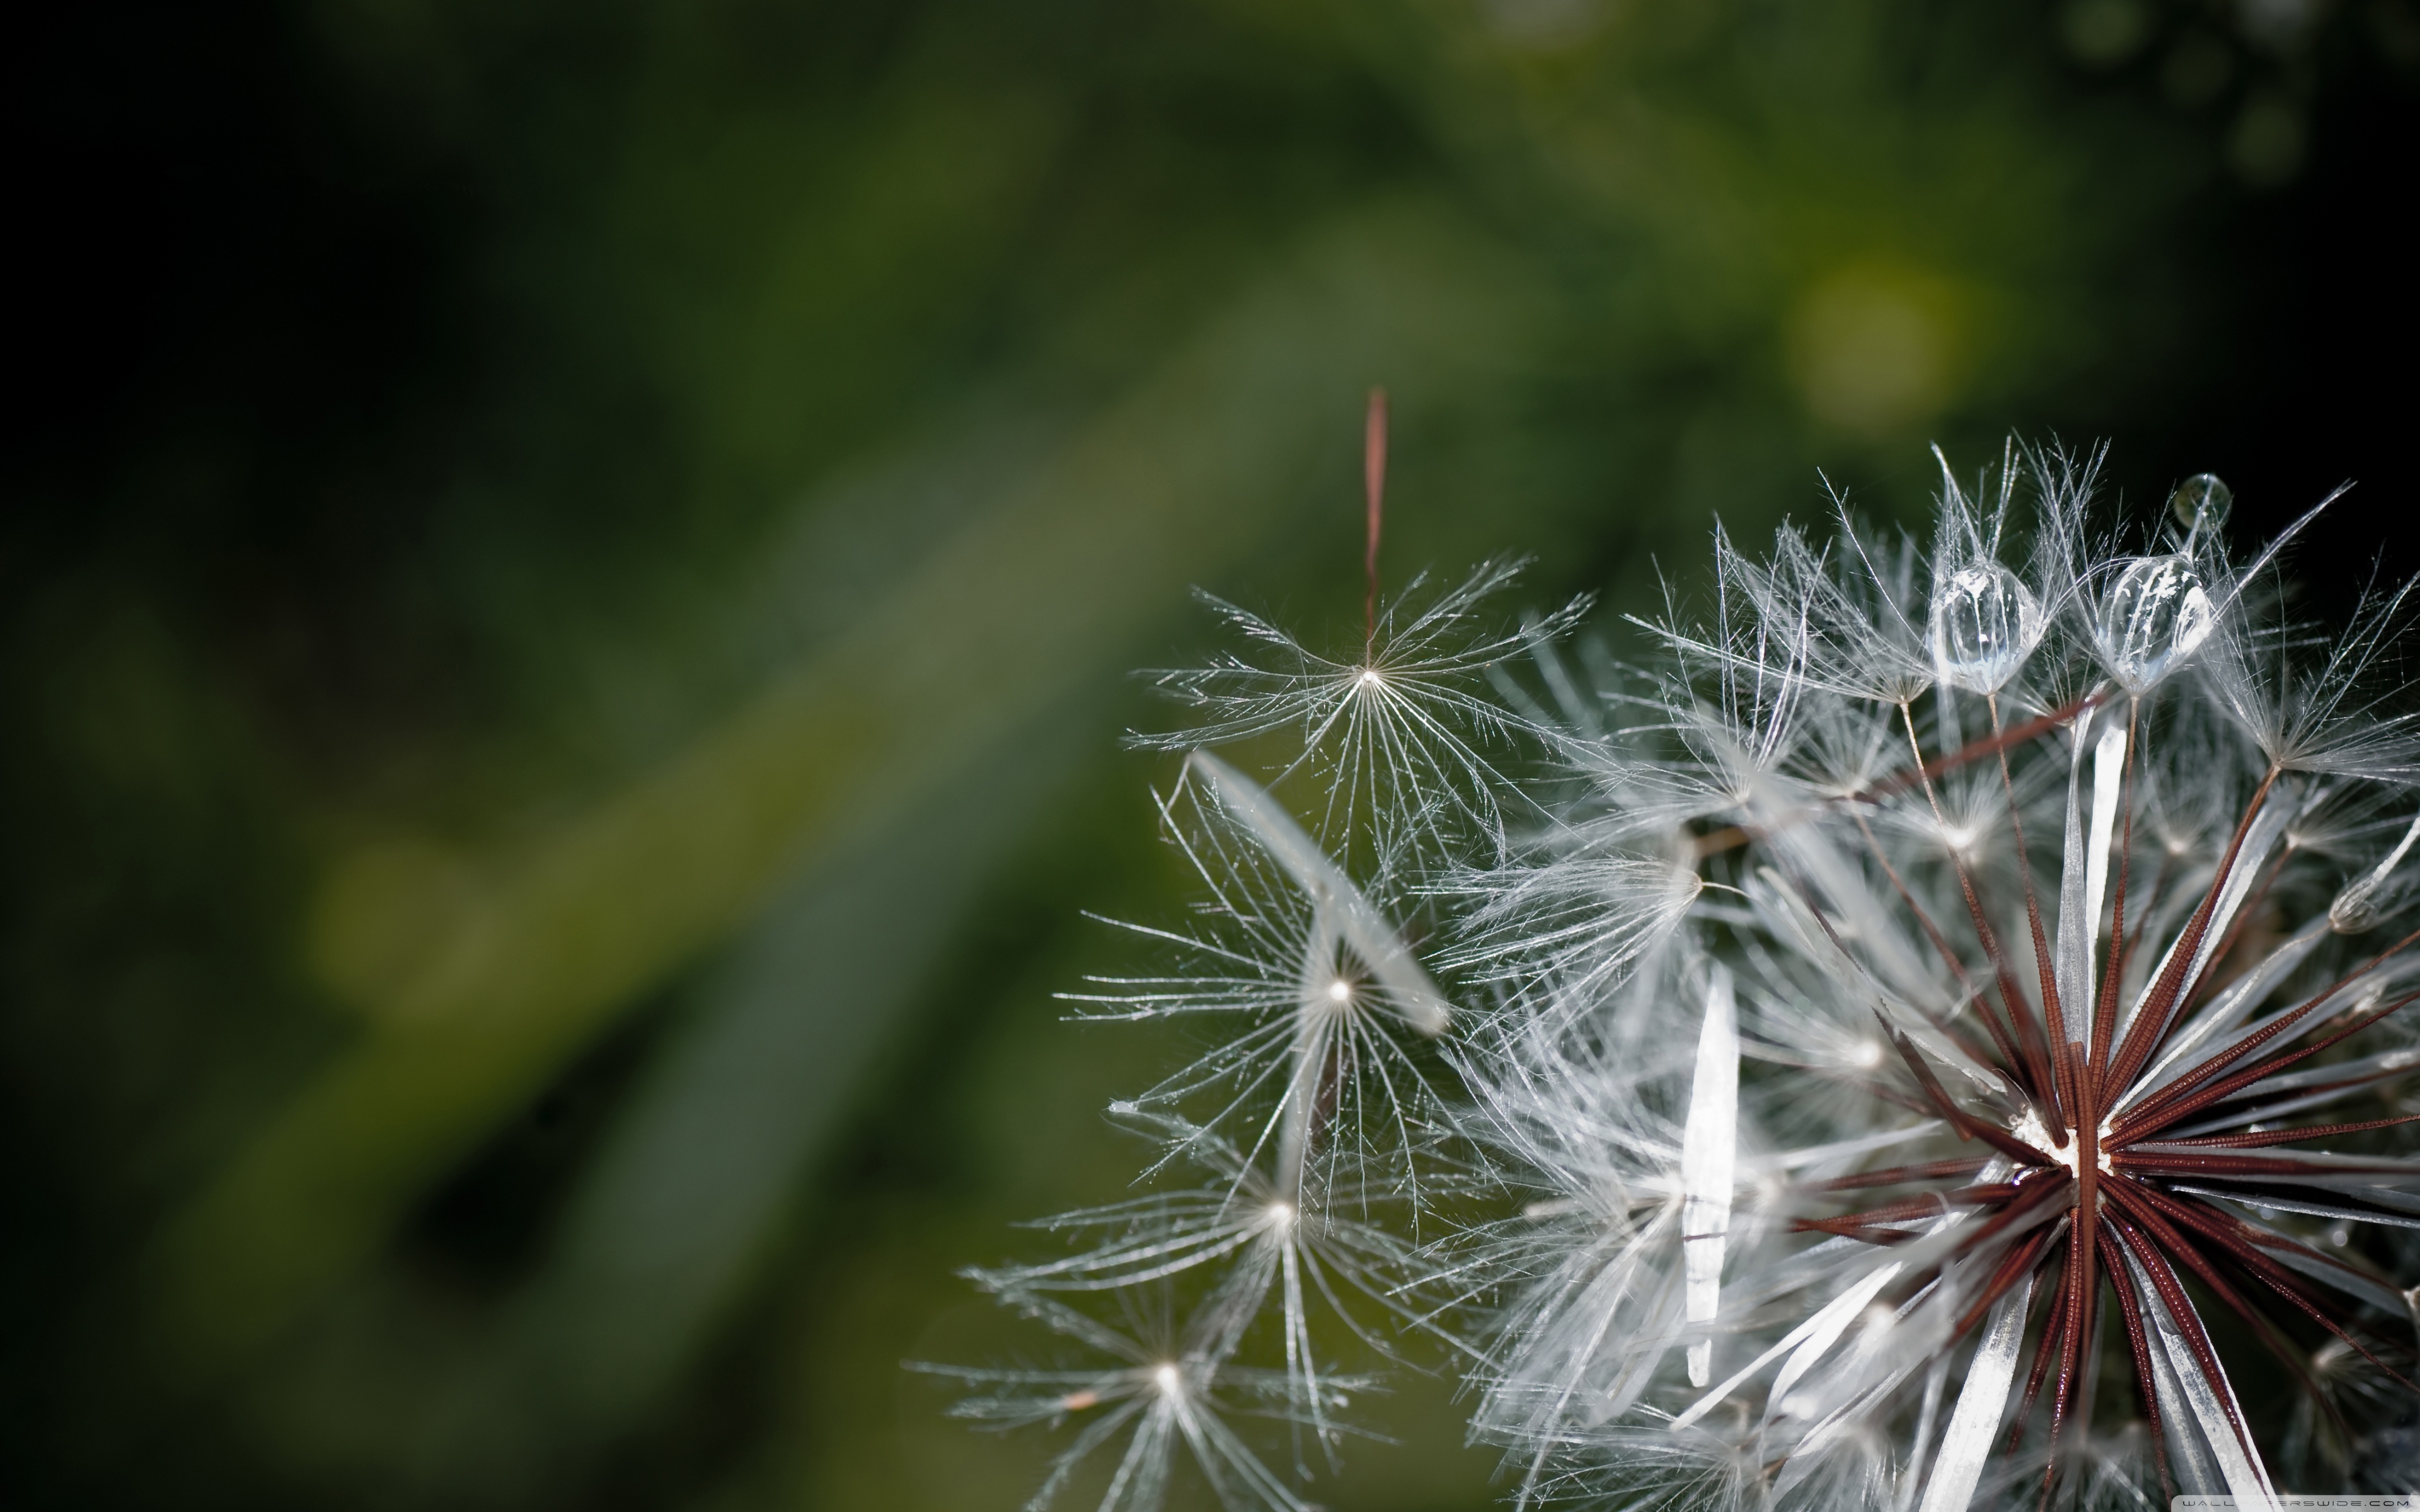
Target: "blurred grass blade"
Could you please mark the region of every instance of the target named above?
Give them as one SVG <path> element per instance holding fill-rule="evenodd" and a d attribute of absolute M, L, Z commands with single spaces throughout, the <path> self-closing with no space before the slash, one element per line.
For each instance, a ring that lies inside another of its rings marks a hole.
<path fill-rule="evenodd" d="M 941 956 L 939 949 L 992 866 L 1084 764 L 1064 707 L 1049 710 L 930 801 L 807 871 L 768 910 L 706 987 L 695 1017 L 649 1077 L 574 1203 L 551 1264 L 522 1302 L 522 1340 L 550 1396 L 583 1427 L 611 1426 L 666 1385 L 750 1277 L 824 1140 L 849 1110 L 849 1093 Z"/>
<path fill-rule="evenodd" d="M 862 622 L 690 749 L 500 872 L 502 880 L 374 1015 L 380 1026 L 322 1071 L 168 1227 L 156 1256 L 168 1342 L 188 1364 L 205 1370 L 240 1357 L 279 1333 L 312 1299 L 375 1253 L 411 1205 L 626 1006 L 753 918 L 770 890 L 841 831 L 921 801 L 1019 718 L 1127 660 L 1130 636 L 1176 603 L 1185 579 L 1234 561 L 1284 521 L 1280 507 L 1320 452 L 1349 446 L 1360 394 L 1380 376 L 1411 406 L 1439 388 L 1492 382 L 1526 340 L 1527 278 L 1497 250 L 1433 205 L 1393 200 L 1342 216 L 1308 240 L 1132 393 L 945 543 Z"/>

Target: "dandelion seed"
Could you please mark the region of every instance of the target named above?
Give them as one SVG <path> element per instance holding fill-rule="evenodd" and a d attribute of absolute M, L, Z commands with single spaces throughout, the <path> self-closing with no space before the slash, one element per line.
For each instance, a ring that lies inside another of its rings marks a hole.
<path fill-rule="evenodd" d="M 913 1369 L 959 1380 L 980 1392 L 957 1404 L 954 1415 L 1001 1431 L 1046 1426 L 1075 1428 L 1025 1512 L 1045 1512 L 1096 1456 L 1111 1459 L 1099 1512 L 1159 1512 L 1176 1480 L 1181 1456 L 1225 1506 L 1281 1512 L 1311 1512 L 1280 1473 L 1270 1468 L 1229 1421 L 1231 1417 L 1272 1415 L 1290 1422 L 1297 1411 L 1282 1375 L 1233 1362 L 1233 1332 L 1214 1309 L 1175 1327 L 1154 1323 L 1176 1354 L 1157 1353 L 1143 1338 L 1048 1299 L 1020 1296 L 1010 1299 L 1022 1310 L 1105 1359 L 1105 1364 L 1083 1370 L 989 1369 L 918 1363 Z M 1328 1389 L 1323 1406 L 1342 1405 L 1337 1390 Z"/>
<path fill-rule="evenodd" d="M 1481 607 L 1514 580 L 1518 565 L 1502 562 L 1481 567 L 1456 587 L 1433 593 L 1424 578 L 1414 578 L 1388 604 L 1373 595 L 1368 639 L 1348 660 L 1321 656 L 1263 618 L 1217 598 L 1202 597 L 1260 656 L 1223 655 L 1206 668 L 1155 673 L 1156 686 L 1199 716 L 1202 722 L 1176 733 L 1132 736 L 1144 748 L 1191 751 L 1289 731 L 1300 739 L 1301 752 L 1265 784 L 1283 792 L 1298 775 L 1319 785 L 1312 830 L 1324 845 L 1344 852 L 1356 843 L 1406 846 L 1435 866 L 1501 839 L 1506 801 L 1527 810 L 1531 801 L 1498 767 L 1509 754 L 1551 733 L 1489 696 L 1488 673 L 1570 629 L 1587 609 L 1585 599 L 1508 632 L 1490 632 L 1477 623 Z"/>

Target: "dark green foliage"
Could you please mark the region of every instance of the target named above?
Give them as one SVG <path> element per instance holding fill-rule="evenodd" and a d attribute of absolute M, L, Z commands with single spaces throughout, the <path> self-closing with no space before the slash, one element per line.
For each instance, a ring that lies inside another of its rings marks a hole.
<path fill-rule="evenodd" d="M 2409 501 L 2413 294 L 2396 226 L 2412 145 L 2412 8 L 2378 0 L 2291 37 L 2244 34 L 2218 8 L 2128 5 L 1354 3 L 297 4 L 67 8 L 10 49 L 19 396 L 0 472 L 0 812 L 8 1238 L 0 1242 L 0 1496 L 29 1505 L 1014 1505 L 1030 1458 L 947 1426 L 896 1363 L 912 1352 L 1012 1350 L 947 1273 L 994 1258 L 1003 1217 L 1114 1196 L 1127 1163 L 1095 1113 L 1159 1061 L 1152 1046 L 1060 1026 L 1047 995 L 1128 949 L 1078 915 L 1167 916 L 1179 880 L 1149 845 L 1152 763 L 1115 754 L 1119 730 L 1157 717 L 1123 670 L 1183 658 L 1188 581 L 1357 636 L 1357 419 L 1371 383 L 1397 397 L 1387 571 L 1531 551 L 1540 603 L 1586 588 L 1635 608 L 1721 515 L 1743 537 L 1823 508 L 1818 467 L 1880 517 L 1916 517 L 1937 439 L 1971 468 L 2005 432 L 2115 437 L 2131 492 L 2209 469 L 2233 483 L 2249 541 L 2350 473 L 2375 505 Z M 1402 1447 L 1359 1449 L 1337 1505 L 1477 1505 L 1489 1466 L 1460 1452 L 1442 1388 L 1401 1398 Z"/>

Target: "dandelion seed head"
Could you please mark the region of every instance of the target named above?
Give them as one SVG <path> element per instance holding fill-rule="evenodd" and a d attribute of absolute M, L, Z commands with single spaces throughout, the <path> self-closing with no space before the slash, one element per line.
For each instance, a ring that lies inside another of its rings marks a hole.
<path fill-rule="evenodd" d="M 1502 837 L 1505 800 L 1530 807 L 1497 765 L 1511 754 L 1556 738 L 1535 711 L 1510 707 L 1489 687 L 1502 664 L 1569 630 L 1587 610 L 1585 599 L 1506 631 L 1481 620 L 1482 606 L 1514 580 L 1517 563 L 1485 563 L 1455 586 L 1439 590 L 1416 578 L 1388 603 L 1375 604 L 1367 645 L 1357 640 L 1348 659 L 1322 655 L 1262 616 L 1204 594 L 1203 601 L 1236 631 L 1246 649 L 1202 667 L 1154 673 L 1154 682 L 1198 720 L 1185 729 L 1129 737 L 1147 748 L 1191 751 L 1269 735 L 1292 734 L 1302 749 L 1266 782 L 1274 790 L 1314 787 L 1318 799 L 1306 825 L 1325 846 L 1349 851 L 1355 844 L 1403 850 L 1435 864 Z"/>
<path fill-rule="evenodd" d="M 1473 628 L 1504 572 L 1369 611 L 1367 643 L 1325 659 L 1261 619 L 1228 610 L 1251 651 L 1160 679 L 1203 722 L 1151 743 L 1187 752 L 1165 825 L 1206 897 L 1184 927 L 1136 926 L 1169 964 L 1071 995 L 1086 1016 L 1185 1023 L 1200 1058 L 1112 1111 L 1158 1150 L 1138 1193 L 1045 1223 L 1070 1252 L 972 1273 L 981 1286 L 1109 1362 L 1075 1372 L 973 1371 L 961 1415 L 1007 1427 L 1087 1411 L 1032 1506 L 1042 1508 L 1086 1455 L 1119 1456 L 1108 1508 L 1157 1508 L 1176 1459 L 1190 1455 L 1225 1505 L 1299 1512 L 1345 1436 L 1336 1336 L 1466 1374 L 1473 1437 L 1501 1448 L 1514 1504 L 1884 1511 L 2148 1506 L 2178 1489 L 2261 1504 L 2274 1492 L 2245 1404 L 2273 1379 L 2240 1341 L 2257 1335 L 2326 1396 L 2288 1415 L 2386 1432 L 2414 1408 L 2420 1169 L 2398 1086 L 2420 1058 L 2420 932 L 2381 929 L 2420 901 L 2420 721 L 2392 674 L 2409 590 L 2366 595 L 2340 631 L 2284 623 L 2276 542 L 2241 562 L 2222 537 L 2233 496 L 2207 474 L 2186 482 L 2143 535 L 2091 524 L 2100 455 L 2010 447 L 1969 482 L 1944 471 L 1931 545 L 1839 521 L 1828 538 L 1787 528 L 1761 553 L 1718 533 L 1709 613 L 1653 624 L 1655 660 L 1633 670 L 1559 644 L 1576 610 L 1501 635 Z M 1264 781 L 1205 748 L 1289 732 L 1302 754 Z M 1277 1425 L 1294 1458 L 1264 1461 L 1227 1417 Z"/>

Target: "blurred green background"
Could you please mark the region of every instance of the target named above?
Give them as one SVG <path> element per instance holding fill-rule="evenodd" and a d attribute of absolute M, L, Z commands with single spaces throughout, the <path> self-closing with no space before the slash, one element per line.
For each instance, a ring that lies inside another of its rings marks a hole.
<path fill-rule="evenodd" d="M 1164 920 L 1183 904 L 1147 796 L 1171 764 L 1120 751 L 1120 732 L 1165 718 L 1125 671 L 1202 654 L 1197 583 L 1349 641 L 1357 631 L 1359 407 L 1375 382 L 1395 395 L 1388 573 L 1529 552 L 1537 602 L 1590 588 L 1622 609 L 1692 579 L 1715 516 L 1745 536 L 1823 511 L 1818 469 L 1878 518 L 1919 517 L 1937 440 L 1972 468 L 2005 433 L 2118 440 L 2114 480 L 2143 502 L 2204 468 L 2226 475 L 2256 536 L 2349 476 L 2362 485 L 2306 555 L 2334 587 L 2412 506 L 2415 305 L 2410 243 L 2420 11 L 2410 0 L 1764 3 L 1761 0 L 953 0 L 842 5 L 749 0 L 240 0 L 201 8 L 106 2 L 22 22 L 6 61 L 17 249 L 0 563 L 5 1216 L 0 1251 L 0 1497 L 12 1506 L 1001 1509 L 1031 1489 L 1041 1446 L 964 1433 L 901 1361 L 1034 1352 L 950 1273 L 1039 1243 L 1010 1222 L 1122 1193 L 1137 1156 L 1098 1117 L 1179 1052 L 1168 1038 L 1063 1026 L 1049 993 L 1138 956 L 1082 910 Z M 1334 1506 L 1441 1511 L 1488 1503 L 1490 1458 L 1462 1447 L 1447 1386 L 1411 1381 L 1379 1414 L 1404 1442 L 1357 1450 Z"/>

